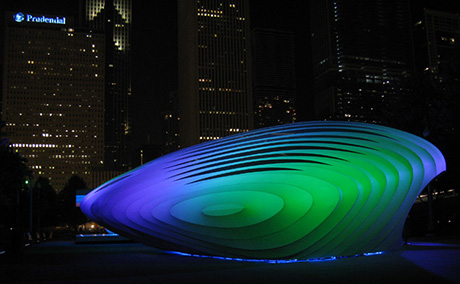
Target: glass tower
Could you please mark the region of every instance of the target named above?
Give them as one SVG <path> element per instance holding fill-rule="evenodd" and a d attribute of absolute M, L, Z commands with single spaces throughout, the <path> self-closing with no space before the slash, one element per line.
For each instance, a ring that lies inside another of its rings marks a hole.
<path fill-rule="evenodd" d="M 291 32 L 269 29 L 254 29 L 251 34 L 252 41 L 253 61 L 253 80 L 256 118 L 254 124 L 256 128 L 265 127 L 294 122 L 296 121 L 295 103 L 296 93 L 295 58 L 294 47 L 294 34 Z"/>
<path fill-rule="evenodd" d="M 3 71 L 3 93 L 2 120 L 6 122 L 6 131 L 13 147 L 19 151 L 27 159 L 35 179 L 41 176 L 49 178 L 52 185 L 56 190 L 61 190 L 69 178 L 75 174 L 81 176 L 86 182 L 90 182 L 92 169 L 101 166 L 103 161 L 104 133 L 104 78 L 105 74 L 104 59 L 104 34 L 74 29 L 70 19 L 66 17 L 66 25 L 35 22 L 28 23 L 20 16 L 28 14 L 16 11 L 8 15 L 5 33 L 4 60 Z M 13 19 L 13 13 L 18 17 Z M 56 19 L 54 15 L 49 19 Z"/>
<path fill-rule="evenodd" d="M 127 169 L 130 165 L 131 150 L 130 147 L 131 125 L 130 110 L 130 98 L 132 93 L 131 78 L 131 50 L 130 46 L 131 40 L 132 8 L 132 0 L 86 0 L 86 20 L 90 29 L 101 31 L 106 35 L 105 50 L 105 65 L 106 69 L 105 84 L 105 137 L 104 168 L 110 170 Z"/>
<path fill-rule="evenodd" d="M 428 67 L 431 73 L 436 77 L 438 76 L 440 66 L 444 65 L 445 66 L 454 60 L 460 58 L 460 18 L 459 14 L 425 9 L 424 14 L 426 38 L 428 57 Z"/>
<path fill-rule="evenodd" d="M 216 0 L 184 1 L 178 1 L 179 51 L 179 88 L 178 92 L 180 116 L 180 126 L 181 148 L 236 133 L 247 131 L 253 127 L 252 89 L 251 84 L 249 26 L 249 9 L 247 1 L 241 0 L 230 1 Z"/>
<path fill-rule="evenodd" d="M 333 119 L 359 121 L 374 123 L 383 123 L 391 117 L 393 108 L 398 103 L 399 99 L 411 91 L 410 80 L 414 70 L 412 38 L 409 3 L 407 0 L 395 0 L 389 1 L 379 0 L 373 1 L 359 0 L 355 1 L 335 0 L 310 1 L 312 55 L 316 117 L 318 119 Z"/>

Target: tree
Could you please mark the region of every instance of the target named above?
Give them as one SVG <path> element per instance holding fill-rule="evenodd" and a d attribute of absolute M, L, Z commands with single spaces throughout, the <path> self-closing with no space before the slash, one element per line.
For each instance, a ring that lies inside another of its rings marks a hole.
<path fill-rule="evenodd" d="M 14 150 L 9 144 L 9 140 L 5 137 L 5 133 L 1 131 L 6 123 L 0 121 L 0 237 L 9 249 L 13 251 L 22 251 L 25 226 L 27 223 L 27 214 L 23 213 L 27 211 L 28 205 L 24 197 L 27 193 L 26 181 L 32 174 L 26 164 L 27 160 L 21 156 L 19 152 Z M 12 232 L 8 237 L 7 231 Z M 11 238 L 9 243 L 8 238 Z"/>
<path fill-rule="evenodd" d="M 87 220 L 86 216 L 76 206 L 76 194 L 77 190 L 84 189 L 88 189 L 85 181 L 81 177 L 77 175 L 73 175 L 68 181 L 61 192 L 59 197 L 60 201 L 61 209 L 61 217 L 63 222 L 75 228 L 75 226 L 84 222 Z"/>
<path fill-rule="evenodd" d="M 39 177 L 35 183 L 32 189 L 34 193 L 34 209 L 35 223 L 37 231 L 41 232 L 44 228 L 57 225 L 58 221 L 59 212 L 57 194 L 51 185 L 49 179 L 44 177 Z"/>

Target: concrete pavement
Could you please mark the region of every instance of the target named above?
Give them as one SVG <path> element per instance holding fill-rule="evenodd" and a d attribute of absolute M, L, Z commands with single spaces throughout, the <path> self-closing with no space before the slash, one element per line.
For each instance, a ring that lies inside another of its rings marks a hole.
<path fill-rule="evenodd" d="M 460 283 L 460 244 L 455 243 L 459 240 L 454 238 L 454 242 L 422 242 L 418 240 L 398 251 L 384 253 L 380 255 L 354 257 L 330 261 L 281 264 L 259 263 L 232 261 L 208 258 L 197 258 L 163 253 L 153 248 L 136 243 L 104 244 L 76 244 L 70 241 L 49 241 L 28 247 L 23 255 L 15 257 L 0 255 L 0 283 L 161 283 L 248 283 L 257 281 L 257 283 L 309 283 Z"/>

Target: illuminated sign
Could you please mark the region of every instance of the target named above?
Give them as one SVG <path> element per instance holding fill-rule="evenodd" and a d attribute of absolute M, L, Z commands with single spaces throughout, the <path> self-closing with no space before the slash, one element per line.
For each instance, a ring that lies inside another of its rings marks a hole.
<path fill-rule="evenodd" d="M 22 22 L 24 19 L 24 14 L 20 12 L 14 15 L 14 20 L 17 22 Z"/>
<path fill-rule="evenodd" d="M 66 18 L 64 17 L 48 17 L 43 15 L 39 16 L 37 16 L 29 14 L 24 14 L 21 12 L 19 12 L 13 15 L 13 17 L 14 21 L 20 23 L 24 22 L 35 23 L 57 24 L 64 25 L 66 24 Z"/>

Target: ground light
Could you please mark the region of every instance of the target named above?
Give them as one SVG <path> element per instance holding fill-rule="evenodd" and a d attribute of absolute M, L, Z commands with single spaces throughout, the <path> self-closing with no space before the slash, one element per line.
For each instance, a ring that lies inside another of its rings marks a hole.
<path fill-rule="evenodd" d="M 330 261 L 348 258 L 364 256 L 371 256 L 383 254 L 385 252 L 378 252 L 358 254 L 350 256 L 338 256 L 340 257 L 334 256 L 317 258 L 303 259 L 284 259 L 286 260 L 280 259 L 251 259 L 237 258 L 218 256 L 210 256 L 194 254 L 172 251 L 165 251 L 165 253 L 189 257 L 204 258 L 224 260 L 244 262 L 251 262 L 262 263 L 277 264 L 294 263 L 315 262 L 319 262 Z"/>

